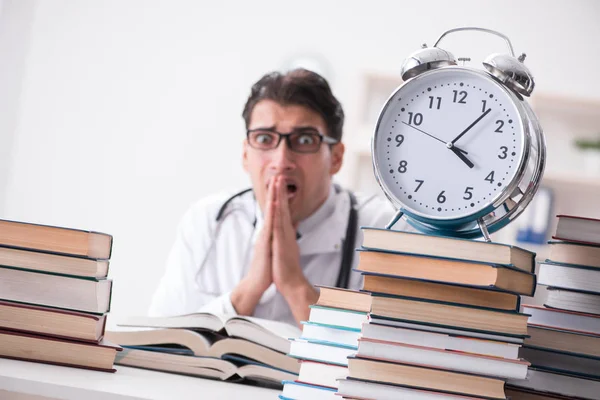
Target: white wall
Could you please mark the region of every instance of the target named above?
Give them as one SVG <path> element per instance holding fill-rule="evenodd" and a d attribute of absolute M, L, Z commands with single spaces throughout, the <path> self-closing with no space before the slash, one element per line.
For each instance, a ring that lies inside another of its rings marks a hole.
<path fill-rule="evenodd" d="M 281 68 L 294 54 L 320 53 L 330 62 L 334 89 L 348 113 L 348 136 L 357 120 L 362 73 L 366 71 L 398 72 L 403 59 L 424 42 L 431 44 L 444 29 L 471 24 L 499 30 L 510 37 L 517 52 L 528 52 L 527 64 L 536 75 L 538 91 L 597 98 L 600 88 L 596 65 L 600 65 L 600 49 L 595 40 L 600 37 L 600 3 L 594 0 L 534 1 L 512 0 L 501 3 L 478 0 L 410 2 L 404 1 L 345 1 L 304 0 L 295 3 L 267 0 L 226 2 L 105 0 L 101 2 L 68 0 L 36 1 L 31 22 L 18 19 L 30 2 L 4 0 L 2 21 L 23 27 L 32 23 L 30 36 L 11 34 L 0 26 L 0 44 L 16 42 L 28 47 L 24 65 L 18 64 L 20 55 L 0 47 L 0 62 L 13 64 L 0 79 L 19 83 L 19 92 L 0 93 L 0 103 L 12 105 L 2 110 L 13 122 L 0 125 L 2 138 L 10 137 L 10 171 L 0 174 L 4 204 L 0 217 L 104 231 L 115 235 L 111 275 L 115 282 L 112 314 L 117 316 L 144 313 L 158 280 L 180 216 L 193 201 L 213 191 L 248 185 L 239 161 L 243 128 L 240 112 L 251 84 L 266 71 Z M 445 41 L 458 56 L 478 56 L 505 49 L 502 41 L 479 35 Z"/>

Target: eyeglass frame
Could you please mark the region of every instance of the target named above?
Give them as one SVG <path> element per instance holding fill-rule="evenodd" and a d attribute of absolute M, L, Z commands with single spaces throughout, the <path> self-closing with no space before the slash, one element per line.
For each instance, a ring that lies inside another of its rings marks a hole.
<path fill-rule="evenodd" d="M 284 138 L 290 151 L 301 154 L 314 154 L 318 152 L 323 143 L 330 145 L 340 143 L 340 141 L 329 136 L 324 135 L 314 128 L 301 128 L 288 133 L 282 133 L 270 128 L 256 128 L 246 130 L 246 136 L 249 146 L 256 150 L 265 151 L 273 150 L 278 148 L 283 138 Z M 290 137 L 295 134 L 300 134 L 302 133 L 307 133 L 315 135 L 319 137 L 319 144 L 315 151 L 307 152 L 297 151 L 292 148 Z M 252 146 L 250 139 L 250 133 L 261 131 L 276 134 L 279 136 L 276 144 L 274 147 L 267 149 L 263 149 Z"/>

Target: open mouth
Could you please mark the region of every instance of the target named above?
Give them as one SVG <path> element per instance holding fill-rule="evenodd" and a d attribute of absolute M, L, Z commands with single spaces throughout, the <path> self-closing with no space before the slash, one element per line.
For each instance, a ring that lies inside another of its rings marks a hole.
<path fill-rule="evenodd" d="M 291 199 L 297 195 L 299 191 L 299 188 L 297 184 L 292 182 L 287 182 L 286 185 L 286 190 L 288 199 Z M 267 184 L 267 191 L 269 187 L 269 184 Z"/>
<path fill-rule="evenodd" d="M 287 190 L 288 194 L 292 193 L 296 193 L 297 191 L 297 186 L 295 184 L 291 183 L 289 184 L 287 184 Z"/>

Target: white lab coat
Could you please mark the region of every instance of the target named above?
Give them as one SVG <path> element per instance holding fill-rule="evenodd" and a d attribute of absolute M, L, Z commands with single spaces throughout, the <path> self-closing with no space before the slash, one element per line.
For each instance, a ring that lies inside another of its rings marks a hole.
<path fill-rule="evenodd" d="M 191 207 L 180 222 L 176 239 L 168 258 L 166 270 L 153 297 L 149 312 L 150 316 L 167 316 L 206 311 L 220 313 L 236 313 L 230 299 L 231 292 L 248 271 L 253 253 L 253 246 L 262 227 L 262 214 L 250 191 L 236 198 L 230 202 L 220 222 L 215 221 L 218 211 L 231 194 L 216 195 L 201 200 Z M 334 286 L 338 277 L 342 254 L 341 248 L 348 222 L 350 201 L 347 191 L 338 191 L 332 184 L 329 196 L 323 205 L 308 218 L 300 222 L 297 229 L 301 236 L 298 241 L 302 270 L 311 284 Z M 374 196 L 366 198 L 357 195 L 359 226 L 384 227 L 394 215 L 393 207 L 386 201 Z M 253 314 L 258 317 L 294 323 L 294 318 L 285 300 L 272 284 L 262 297 Z M 361 274 L 352 271 L 348 287 L 359 290 L 363 282 Z M 356 237 L 355 248 L 360 247 L 363 233 L 358 228 Z M 400 220 L 393 229 L 402 229 L 404 222 Z M 358 264 L 358 256 L 355 252 L 353 268 Z M 257 222 L 255 229 L 252 224 L 256 217 Z"/>

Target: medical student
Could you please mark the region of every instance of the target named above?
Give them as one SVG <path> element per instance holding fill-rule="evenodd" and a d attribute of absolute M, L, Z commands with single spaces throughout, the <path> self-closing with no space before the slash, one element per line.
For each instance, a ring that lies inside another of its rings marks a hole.
<path fill-rule="evenodd" d="M 361 245 L 360 226 L 383 227 L 393 218 L 394 211 L 389 203 L 374 196 L 362 199 L 333 183 L 331 178 L 341 169 L 345 145 L 341 142 L 344 116 L 341 105 L 332 93 L 329 84 L 319 74 L 299 68 L 285 74 L 275 72 L 267 74 L 254 84 L 242 114 L 247 129 L 242 156 L 243 167 L 250 177 L 252 188 L 241 192 L 215 195 L 201 200 L 192 206 L 180 222 L 177 235 L 168 259 L 165 272 L 153 297 L 149 312 L 153 316 L 167 316 L 206 311 L 229 314 L 249 315 L 296 324 L 308 318 L 310 305 L 318 300 L 318 284 L 359 289 L 362 283 L 360 274 L 351 270 L 359 263 L 354 250 Z M 402 229 L 400 221 L 393 229 Z"/>

